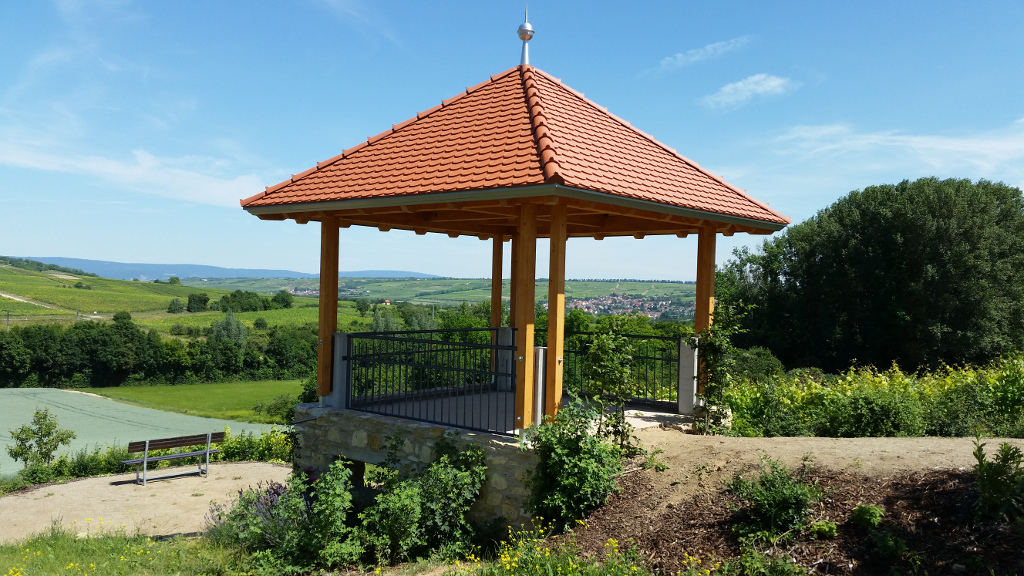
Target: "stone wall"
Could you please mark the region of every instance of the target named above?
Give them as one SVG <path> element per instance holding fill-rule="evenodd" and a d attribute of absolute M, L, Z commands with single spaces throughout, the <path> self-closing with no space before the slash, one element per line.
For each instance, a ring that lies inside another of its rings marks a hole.
<path fill-rule="evenodd" d="M 517 440 L 505 436 L 454 429 L 443 426 L 350 410 L 326 407 L 314 403 L 298 405 L 295 420 L 309 420 L 295 424 L 299 440 L 295 463 L 301 469 L 325 470 L 335 460 L 342 459 L 373 464 L 381 463 L 386 457 L 384 445 L 388 438 L 398 434 L 405 440 L 399 455 L 406 462 L 415 464 L 431 462 L 435 443 L 448 430 L 460 432 L 458 443 L 472 443 L 484 449 L 487 468 L 487 478 L 478 500 L 469 512 L 470 520 L 483 522 L 501 518 L 509 525 L 518 525 L 528 521 L 530 516 L 522 509 L 529 491 L 524 485 L 528 474 L 537 466 L 533 452 L 520 452 Z"/>

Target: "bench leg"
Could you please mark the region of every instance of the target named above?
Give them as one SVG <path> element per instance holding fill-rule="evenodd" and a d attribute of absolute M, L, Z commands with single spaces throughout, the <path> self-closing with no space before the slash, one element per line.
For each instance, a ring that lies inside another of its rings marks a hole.
<path fill-rule="evenodd" d="M 147 481 L 148 461 L 148 448 L 149 442 L 147 439 L 144 453 L 143 466 L 143 486 L 146 486 Z"/>

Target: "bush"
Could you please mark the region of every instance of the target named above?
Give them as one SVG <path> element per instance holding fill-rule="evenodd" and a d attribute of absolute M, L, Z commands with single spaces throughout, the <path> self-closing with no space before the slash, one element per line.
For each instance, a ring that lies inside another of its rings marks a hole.
<path fill-rule="evenodd" d="M 279 395 L 272 400 L 266 403 L 259 402 L 254 405 L 253 412 L 258 415 L 264 415 L 272 422 L 289 426 L 294 418 L 295 408 L 299 401 L 299 397 L 287 395 Z"/>
<path fill-rule="evenodd" d="M 966 379 L 936 393 L 926 408 L 926 434 L 930 435 L 950 437 L 963 437 L 972 435 L 990 419 L 993 407 L 991 396 L 978 378 Z"/>
<path fill-rule="evenodd" d="M 758 382 L 764 382 L 771 378 L 782 376 L 786 370 L 781 361 L 773 355 L 769 349 L 757 346 L 746 349 L 735 349 L 733 372 L 734 378 Z"/>
<path fill-rule="evenodd" d="M 178 298 L 173 298 L 168 305 L 167 312 L 173 314 L 177 314 L 185 312 L 185 306 L 183 302 Z"/>
<path fill-rule="evenodd" d="M 368 551 L 373 553 L 377 564 L 387 564 L 408 559 L 413 551 L 423 543 L 421 522 L 422 502 L 420 487 L 416 482 L 408 481 L 400 483 L 391 490 L 378 495 L 373 506 L 358 515 L 362 525 L 359 532 L 362 545 Z"/>
<path fill-rule="evenodd" d="M 273 482 L 258 485 L 256 489 L 242 491 L 229 508 L 214 503 L 207 518 L 208 532 L 212 539 L 236 545 L 253 554 L 257 563 L 280 572 L 292 572 L 316 566 L 329 566 L 356 561 L 361 553 L 356 534 L 346 522 L 351 506 L 351 473 L 341 461 L 333 463 L 325 475 L 310 485 L 304 474 L 293 474 L 286 485 Z"/>
<path fill-rule="evenodd" d="M 873 530 L 879 527 L 884 516 L 884 510 L 879 506 L 862 504 L 857 506 L 852 513 L 850 519 L 853 524 L 865 530 Z"/>
<path fill-rule="evenodd" d="M 427 545 L 436 553 L 445 559 L 452 559 L 469 553 L 473 530 L 465 516 L 478 497 L 486 477 L 486 468 L 483 451 L 479 446 L 471 445 L 460 451 L 456 448 L 451 435 L 446 435 L 439 443 L 436 451 L 439 456 L 428 468 L 419 481 L 422 497 L 423 526 Z"/>
<path fill-rule="evenodd" d="M 14 441 L 14 445 L 6 447 L 8 455 L 16 461 L 23 461 L 26 468 L 37 464 L 48 466 L 53 462 L 55 453 L 60 446 L 69 444 L 77 435 L 71 430 L 59 429 L 57 419 L 47 408 L 34 410 L 31 425 L 23 425 L 19 428 L 10 430 L 10 436 Z"/>
<path fill-rule="evenodd" d="M 920 403 L 909 395 L 898 391 L 873 388 L 861 388 L 854 390 L 847 395 L 832 395 L 826 399 L 815 429 L 817 435 L 833 437 L 861 437 L 920 436 L 925 432 L 924 410 Z"/>
<path fill-rule="evenodd" d="M 294 443 L 293 434 L 276 428 L 262 432 L 258 437 L 251 432 L 243 432 L 237 435 L 231 434 L 230 429 L 225 426 L 225 440 L 220 444 L 221 452 L 220 459 L 227 461 L 252 461 L 291 462 Z"/>
<path fill-rule="evenodd" d="M 976 510 L 979 516 L 1010 521 L 1024 517 L 1024 468 L 1022 462 L 1024 455 L 1020 449 L 1007 443 L 1002 443 L 993 460 L 989 461 L 984 451 L 985 444 L 977 436 L 973 453 L 977 462 L 973 468 L 978 487 L 978 499 L 976 503 Z"/>
<path fill-rule="evenodd" d="M 602 442 L 589 433 L 598 417 L 595 411 L 585 406 L 579 399 L 574 397 L 558 413 L 555 417 L 539 426 L 532 426 L 523 433 L 523 448 L 531 447 L 537 455 L 538 465 L 527 482 L 531 492 L 527 500 L 527 507 L 532 514 L 552 520 L 564 526 L 572 521 L 584 518 L 587 513 L 606 502 L 608 497 L 616 487 L 616 476 L 622 471 L 621 454 L 616 446 Z"/>
<path fill-rule="evenodd" d="M 746 480 L 741 473 L 737 475 L 727 484 L 729 490 L 749 504 L 744 518 L 736 524 L 737 531 L 749 539 L 774 541 L 803 529 L 806 517 L 812 506 L 820 500 L 822 492 L 818 485 L 803 483 L 809 468 L 803 466 L 796 477 L 782 463 L 769 458 L 763 458 L 759 468 L 759 478 L 755 481 Z"/>

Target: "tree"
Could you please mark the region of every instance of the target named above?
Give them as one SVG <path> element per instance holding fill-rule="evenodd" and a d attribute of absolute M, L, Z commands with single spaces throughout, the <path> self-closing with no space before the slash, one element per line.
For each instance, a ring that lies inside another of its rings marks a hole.
<path fill-rule="evenodd" d="M 0 387 L 14 386 L 30 370 L 32 358 L 31 350 L 25 346 L 19 331 L 13 332 L 0 332 Z"/>
<path fill-rule="evenodd" d="M 1024 200 L 1019 189 L 996 182 L 925 178 L 913 182 L 869 187 L 852 193 L 762 245 L 759 251 L 738 250 L 716 276 L 716 294 L 721 300 L 756 305 L 743 324 L 749 332 L 736 338 L 737 346 L 766 346 L 787 366 L 814 366 L 837 371 L 856 363 L 885 367 L 895 362 L 904 369 L 962 363 L 981 363 L 1024 345 Z"/>
<path fill-rule="evenodd" d="M 392 332 L 401 330 L 401 324 L 384 306 L 376 306 L 371 323 L 371 332 Z"/>
<path fill-rule="evenodd" d="M 371 305 L 369 301 L 365 299 L 357 299 L 355 301 L 356 309 L 361 317 L 365 317 L 371 308 Z"/>
<path fill-rule="evenodd" d="M 206 311 L 210 300 L 209 296 L 205 293 L 192 293 L 188 295 L 187 311 L 193 313 Z"/>
<path fill-rule="evenodd" d="M 173 285 L 181 285 L 181 282 L 179 277 L 175 276 L 171 276 L 168 280 L 168 284 Z"/>
<path fill-rule="evenodd" d="M 173 298 L 168 305 L 167 312 L 173 314 L 177 314 L 181 313 L 185 311 L 185 306 L 183 302 L 178 298 Z"/>
<path fill-rule="evenodd" d="M 37 464 L 50 465 L 58 448 L 63 445 L 68 445 L 72 439 L 76 438 L 76 434 L 70 430 L 59 429 L 56 416 L 52 415 L 47 408 L 35 410 L 31 425 L 26 424 L 15 430 L 10 430 L 10 435 L 16 444 L 6 447 L 7 454 L 16 461 L 23 461 L 26 469 L 30 464 Z"/>
<path fill-rule="evenodd" d="M 282 289 L 275 294 L 271 299 L 272 305 L 278 308 L 288 309 L 292 308 L 294 296 L 286 290 Z"/>

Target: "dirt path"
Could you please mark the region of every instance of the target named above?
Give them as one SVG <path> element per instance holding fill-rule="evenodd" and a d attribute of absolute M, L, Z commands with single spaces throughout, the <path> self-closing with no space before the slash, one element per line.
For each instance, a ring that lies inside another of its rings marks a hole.
<path fill-rule="evenodd" d="M 969 470 L 974 464 L 974 438 L 828 438 L 806 437 L 772 438 L 739 438 L 685 434 L 677 429 L 657 426 L 638 430 L 637 434 L 645 448 L 664 450 L 657 457 L 670 467 L 663 473 L 651 475 L 655 490 L 661 495 L 661 506 L 679 502 L 709 488 L 718 488 L 745 466 L 754 467 L 763 455 L 780 461 L 791 467 L 799 465 L 806 457 L 814 466 L 872 477 L 885 476 L 904 471 Z M 997 450 L 1000 442 L 1005 441 L 1024 449 L 1024 439 L 985 439 L 987 453 L 991 455 Z"/>
<path fill-rule="evenodd" d="M 212 502 L 226 503 L 242 489 L 270 480 L 283 481 L 292 469 L 287 465 L 248 462 L 212 463 L 209 478 L 193 475 L 148 482 L 145 487 L 135 484 L 135 474 L 89 478 L 61 484 L 41 485 L 29 490 L 0 497 L 0 542 L 19 541 L 48 528 L 57 521 L 79 533 L 95 533 L 102 530 L 121 529 L 155 536 L 198 532 L 204 529 L 204 518 Z M 179 468 L 160 470 L 160 474 L 173 472 Z M 194 465 L 180 468 L 184 471 L 195 470 Z"/>

